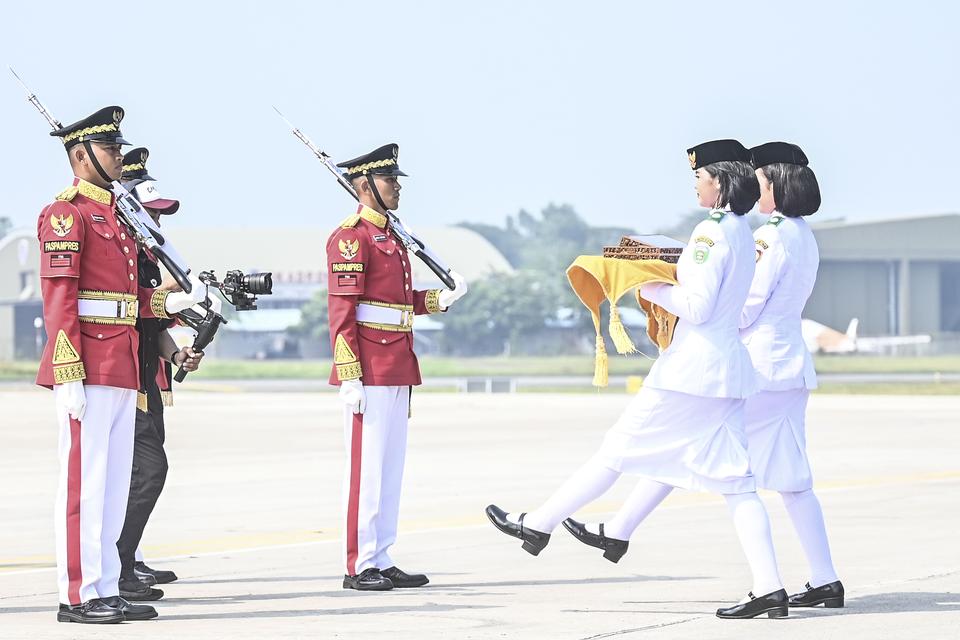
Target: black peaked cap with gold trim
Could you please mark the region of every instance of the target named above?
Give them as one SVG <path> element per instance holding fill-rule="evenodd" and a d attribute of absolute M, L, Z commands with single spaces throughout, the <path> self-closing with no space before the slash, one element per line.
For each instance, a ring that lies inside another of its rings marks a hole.
<path fill-rule="evenodd" d="M 131 144 L 123 138 L 120 129 L 120 124 L 124 116 L 124 110 L 118 106 L 110 106 L 101 109 L 86 118 L 51 132 L 50 135 L 61 138 L 67 149 L 80 143 L 86 141 L 106 142 L 124 145 Z"/>
<path fill-rule="evenodd" d="M 398 145 L 392 143 L 380 147 L 365 155 L 337 164 L 338 167 L 344 170 L 344 175 L 348 180 L 364 175 L 408 176 L 398 167 Z"/>
<path fill-rule="evenodd" d="M 146 165 L 149 155 L 148 149 L 142 147 L 138 147 L 130 151 L 123 156 L 123 164 L 121 181 L 126 182 L 150 180 L 156 180 L 147 173 Z"/>
<path fill-rule="evenodd" d="M 750 151 L 742 145 L 739 141 L 731 139 L 724 139 L 706 142 L 687 149 L 688 158 L 690 163 L 691 169 L 695 170 L 717 162 L 728 161 L 739 161 L 749 163 L 751 158 Z"/>
<path fill-rule="evenodd" d="M 756 169 L 772 164 L 778 163 L 793 164 L 804 166 L 808 166 L 808 159 L 800 147 L 794 144 L 782 142 L 769 142 L 750 149 L 752 166 Z"/>

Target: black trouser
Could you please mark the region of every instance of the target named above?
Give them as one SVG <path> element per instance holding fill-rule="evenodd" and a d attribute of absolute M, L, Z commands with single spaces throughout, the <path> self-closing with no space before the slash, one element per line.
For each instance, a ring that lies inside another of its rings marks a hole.
<path fill-rule="evenodd" d="M 133 569 L 135 561 L 135 554 L 140 542 L 147 522 L 156 504 L 164 485 L 168 469 L 168 463 L 163 446 L 164 438 L 163 410 L 161 405 L 158 410 L 146 412 L 136 410 L 134 454 L 129 496 L 123 529 L 117 543 L 121 564 L 121 579 L 136 579 Z"/>

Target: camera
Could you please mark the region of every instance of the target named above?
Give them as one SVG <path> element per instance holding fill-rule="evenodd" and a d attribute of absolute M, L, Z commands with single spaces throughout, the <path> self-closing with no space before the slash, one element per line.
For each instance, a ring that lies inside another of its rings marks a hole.
<path fill-rule="evenodd" d="M 230 270 L 222 282 L 218 282 L 212 271 L 205 271 L 200 274 L 199 279 L 209 286 L 219 289 L 221 293 L 238 311 L 253 310 L 257 309 L 256 302 L 257 296 L 272 294 L 272 272 L 245 274 L 239 270 Z"/>

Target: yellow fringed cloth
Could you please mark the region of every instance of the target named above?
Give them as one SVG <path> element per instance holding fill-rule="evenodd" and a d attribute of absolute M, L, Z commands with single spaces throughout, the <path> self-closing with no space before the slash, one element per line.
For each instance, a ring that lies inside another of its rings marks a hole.
<path fill-rule="evenodd" d="M 594 386 L 604 387 L 608 384 L 609 364 L 600 322 L 600 306 L 605 299 L 610 303 L 610 315 L 609 330 L 617 352 L 621 354 L 633 353 L 637 351 L 620 318 L 617 302 L 631 289 L 636 289 L 636 299 L 648 318 L 647 334 L 662 352 L 670 343 L 677 318 L 658 305 L 640 298 L 638 288 L 645 283 L 656 282 L 677 284 L 676 265 L 659 260 L 626 260 L 596 256 L 579 256 L 567 270 L 567 277 L 575 293 L 590 312 L 596 329 L 596 345 Z"/>

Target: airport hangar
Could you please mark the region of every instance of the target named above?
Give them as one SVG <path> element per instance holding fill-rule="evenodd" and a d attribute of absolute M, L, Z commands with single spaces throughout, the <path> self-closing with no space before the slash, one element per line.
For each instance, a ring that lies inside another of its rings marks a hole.
<path fill-rule="evenodd" d="M 822 256 L 817 283 L 804 316 L 843 332 L 852 317 L 860 318 L 860 336 L 922 333 L 937 334 L 960 333 L 960 213 L 855 222 L 829 221 L 813 225 Z M 299 323 L 301 307 L 325 286 L 325 234 L 311 228 L 170 228 L 182 255 L 205 257 L 196 263 L 200 269 L 214 269 L 221 279 L 228 269 L 240 269 L 245 272 L 270 271 L 274 273 L 274 295 L 261 297 L 258 311 L 234 315 L 214 344 L 220 357 L 256 357 L 281 352 L 286 329 Z M 0 241 L 0 360 L 36 359 L 46 338 L 36 319 L 42 316 L 38 272 L 39 255 L 35 231 L 22 229 L 13 231 Z M 504 256 L 478 233 L 459 227 L 434 227 L 419 230 L 426 244 L 435 248 L 471 282 L 492 273 L 513 271 Z M 440 286 L 436 278 L 419 260 L 414 260 L 414 282 L 420 288 Z M 438 329 L 433 319 L 418 318 L 418 329 Z M 300 355 L 307 357 L 318 355 L 307 341 L 300 346 Z"/>
<path fill-rule="evenodd" d="M 246 273 L 273 272 L 273 295 L 259 297 L 257 311 L 231 313 L 224 303 L 228 320 L 207 352 L 213 355 L 242 358 L 283 356 L 288 328 L 299 324 L 302 308 L 317 292 L 326 288 L 326 232 L 311 228 L 270 227 L 252 228 L 223 228 L 177 227 L 171 224 L 168 233 L 180 253 L 191 261 L 194 269 L 213 270 L 221 281 L 228 270 L 238 269 Z M 35 231 L 18 228 L 0 240 L 0 361 L 15 359 L 31 360 L 39 358 L 46 337 L 42 327 L 42 306 L 38 271 L 39 249 Z M 513 272 L 510 264 L 498 250 L 478 233 L 462 227 L 426 227 L 417 229 L 418 236 L 470 282 L 496 272 Z M 412 259 L 414 287 L 433 288 L 442 286 L 436 277 L 419 259 Z M 299 356 L 312 357 L 325 354 L 330 347 L 304 339 L 299 346 Z M 426 317 L 416 319 L 418 329 L 437 329 L 442 325 Z"/>

